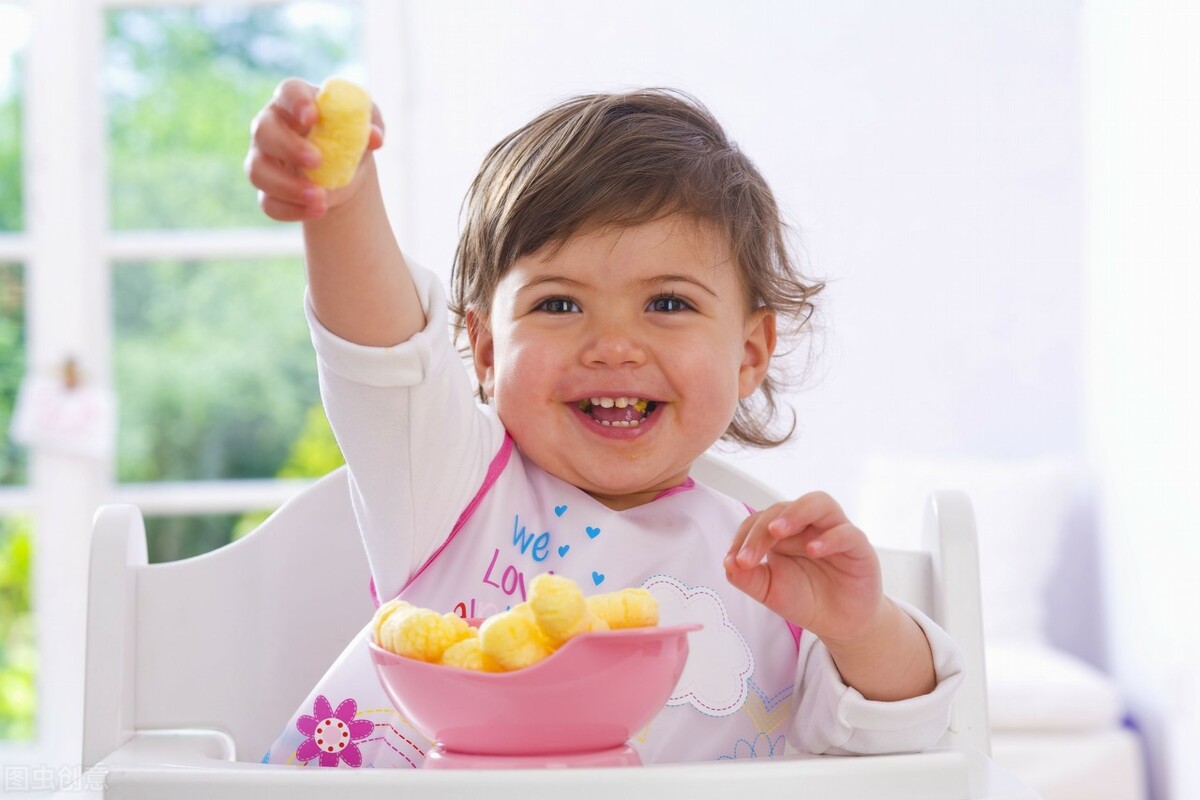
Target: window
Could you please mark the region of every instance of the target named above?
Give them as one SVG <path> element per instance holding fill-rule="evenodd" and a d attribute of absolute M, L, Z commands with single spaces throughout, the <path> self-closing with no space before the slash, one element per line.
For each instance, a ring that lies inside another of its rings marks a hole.
<path fill-rule="evenodd" d="M 362 23 L 355 5 L 307 2 L 276 5 L 228 5 L 112 8 L 106 12 L 103 57 L 107 130 L 109 223 L 117 256 L 132 247 L 145 256 L 110 263 L 114 380 L 121 400 L 115 471 L 120 482 L 141 484 L 276 478 L 319 403 L 310 344 L 300 309 L 304 278 L 296 243 L 277 239 L 281 228 L 262 214 L 242 172 L 249 121 L 281 79 L 293 74 L 318 84 L 326 75 L 362 72 L 351 59 Z M 226 543 L 238 528 L 238 513 L 214 514 L 198 493 L 191 514 L 160 514 L 146 520 L 152 562 L 193 555 Z M 335 446 L 313 470 L 320 475 L 340 463 Z M 250 258 L 239 253 L 249 242 L 279 254 Z"/>
<path fill-rule="evenodd" d="M 303 272 L 299 229 L 267 220 L 242 172 L 250 119 L 281 79 L 293 74 L 315 83 L 334 73 L 366 82 L 365 63 L 396 75 L 398 54 L 375 43 L 372 26 L 394 31 L 401 15 L 391 0 L 276 2 L 269 0 L 0 0 L 0 762 L 58 767 L 78 759 L 82 675 L 86 534 L 98 504 L 131 501 L 144 510 L 152 561 L 188 557 L 219 546 L 247 530 L 305 483 L 341 462 L 318 402 L 314 361 L 302 315 Z M 83 384 L 113 390 L 120 414 L 110 455 L 83 458 L 37 444 L 24 448 L 10 441 L 10 421 L 23 377 L 60 375 L 66 362 L 78 363 Z M 38 685 L 63 688 L 37 694 Z"/>
<path fill-rule="evenodd" d="M 22 63 L 29 32 L 29 18 L 23 7 L 0 1 L 0 431 L 4 432 L 0 442 L 0 741 L 30 741 L 35 735 L 36 683 L 36 655 L 34 621 L 31 610 L 33 539 L 27 509 L 27 469 L 25 453 L 7 437 L 20 382 L 25 370 L 24 237 L 24 188 L 22 136 Z"/>

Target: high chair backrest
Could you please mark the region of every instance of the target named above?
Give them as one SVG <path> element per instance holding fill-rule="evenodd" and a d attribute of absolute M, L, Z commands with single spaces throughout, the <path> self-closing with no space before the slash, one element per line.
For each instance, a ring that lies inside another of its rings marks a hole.
<path fill-rule="evenodd" d="M 278 730 L 373 611 L 368 592 L 369 569 L 358 535 L 344 467 L 307 487 L 248 535 L 212 553 L 176 562 L 148 565 L 142 516 L 134 506 L 104 506 L 96 514 L 90 561 L 86 655 L 83 763 L 89 768 L 139 731 L 158 729 L 217 729 L 230 734 L 239 760 L 258 760 L 278 734 Z M 986 752 L 988 740 L 974 527 L 969 504 L 963 495 L 940 494 L 932 498 L 926 524 L 929 552 L 880 552 L 886 591 L 925 610 L 951 633 L 966 651 L 969 673 L 954 707 L 952 728 L 969 743 Z M 694 477 L 761 509 L 778 499 L 774 492 L 733 466 L 706 456 L 693 470 Z"/>

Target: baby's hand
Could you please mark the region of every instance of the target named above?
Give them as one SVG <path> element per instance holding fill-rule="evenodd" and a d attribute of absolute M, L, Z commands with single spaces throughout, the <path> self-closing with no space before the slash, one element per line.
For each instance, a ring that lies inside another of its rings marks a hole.
<path fill-rule="evenodd" d="M 827 641 L 852 641 L 871 630 L 886 612 L 887 604 L 883 595 L 878 557 L 863 532 L 849 522 L 840 506 L 828 495 L 817 491 L 788 503 L 779 503 L 748 517 L 738 529 L 724 563 L 729 582 L 787 619 Z"/>
<path fill-rule="evenodd" d="M 322 155 L 317 146 L 307 138 L 318 121 L 317 88 L 297 79 L 287 79 L 279 85 L 272 100 L 257 114 L 252 123 L 250 148 L 245 161 L 245 169 L 250 181 L 259 191 L 259 204 L 269 217 L 283 221 L 311 220 L 321 217 L 330 209 L 343 203 L 356 192 L 363 179 L 362 164 L 346 187 L 326 190 L 312 181 L 308 174 L 322 165 Z M 377 108 L 372 107 L 371 128 L 362 159 L 383 144 L 383 124 Z"/>

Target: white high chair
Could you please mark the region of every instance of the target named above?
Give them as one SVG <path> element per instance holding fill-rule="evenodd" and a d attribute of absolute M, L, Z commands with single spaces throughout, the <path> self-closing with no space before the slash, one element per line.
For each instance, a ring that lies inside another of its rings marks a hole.
<path fill-rule="evenodd" d="M 947 800 L 1035 800 L 1036 796 L 990 762 L 974 520 L 968 499 L 959 492 L 932 495 L 926 513 L 926 552 L 880 551 L 886 592 L 918 606 L 946 628 L 965 651 L 968 671 L 952 712 L 951 731 L 938 748 L 919 754 L 845 758 L 796 755 L 761 763 L 722 762 L 600 769 L 461 771 L 320 769 L 258 764 L 282 725 L 373 610 L 367 591 L 369 571 L 356 528 L 344 468 L 331 473 L 286 503 L 250 535 L 214 552 L 178 562 L 148 565 L 142 517 L 133 506 L 103 506 L 95 517 L 88 596 L 83 762 L 87 774 L 61 797 L 182 798 L 257 798 L 286 792 L 291 799 L 343 795 L 356 798 L 531 798 L 558 791 L 571 798 L 727 798 L 732 791 L 753 796 L 790 790 L 811 797 Z M 695 466 L 693 476 L 762 509 L 778 499 L 773 492 L 732 466 L 708 456 Z M 344 604 L 337 613 L 326 613 L 338 597 Z"/>

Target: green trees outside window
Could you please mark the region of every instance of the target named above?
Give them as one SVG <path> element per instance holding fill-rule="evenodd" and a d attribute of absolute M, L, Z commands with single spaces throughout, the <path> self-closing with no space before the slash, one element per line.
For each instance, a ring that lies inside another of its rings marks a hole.
<path fill-rule="evenodd" d="M 36 684 L 36 654 L 31 607 L 33 542 L 28 520 L 18 516 L 0 517 L 0 740 L 31 740 L 35 734 Z M 22 151 L 22 42 L 27 21 L 24 10 L 10 3 L 0 3 L 0 235 L 17 233 L 24 228 Z M 24 272 L 21 264 L 0 262 L 0 486 L 20 485 L 26 482 L 25 454 L 10 442 L 7 433 L 16 396 L 25 367 Z"/>
<path fill-rule="evenodd" d="M 298 76 L 317 84 L 327 75 L 346 72 L 361 40 L 355 5 L 305 2 L 276 6 L 230 5 L 117 8 L 107 13 L 103 77 L 109 133 L 109 192 L 112 229 L 193 229 L 266 226 L 273 224 L 257 208 L 255 195 L 242 173 L 250 120 L 283 77 Z"/>
<path fill-rule="evenodd" d="M 23 71 L 21 50 L 28 21 L 25 10 L 10 3 L 0 2 L 0 233 L 22 230 L 24 224 L 23 201 L 22 146 L 22 110 L 20 89 Z"/>
<path fill-rule="evenodd" d="M 113 264 L 114 366 L 119 399 L 117 475 L 124 482 L 269 478 L 283 470 L 318 402 L 313 355 L 302 316 L 303 269 L 300 259 L 164 260 Z M 189 229 L 253 228 L 277 225 L 262 214 L 242 171 L 250 120 L 282 78 L 293 75 L 318 83 L 329 74 L 353 74 L 360 23 L 354 4 L 305 2 L 278 5 L 134 7 L 110 9 L 106 17 L 104 72 L 109 148 L 110 225 L 114 230 Z M 237 514 L 149 518 L 146 523 L 152 561 L 171 560 L 203 552 L 229 541 L 240 524 Z M 335 450 L 317 469 L 323 472 L 340 462 Z"/>
<path fill-rule="evenodd" d="M 0 518 L 0 740 L 30 740 L 35 734 L 36 686 L 36 658 L 31 601 L 32 537 L 26 520 L 19 518 Z"/>
<path fill-rule="evenodd" d="M 16 398 L 25 367 L 24 289 L 23 270 L 20 265 L 0 263 L 0 431 L 3 435 L 0 439 L 0 486 L 23 484 L 26 478 L 25 453 L 11 442 L 7 435 Z M 0 185 L 4 182 L 0 171 Z"/>

